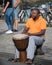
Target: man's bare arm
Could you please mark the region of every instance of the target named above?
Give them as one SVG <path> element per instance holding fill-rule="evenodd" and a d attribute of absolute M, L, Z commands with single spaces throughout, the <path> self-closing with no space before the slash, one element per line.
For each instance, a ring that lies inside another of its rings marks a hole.
<path fill-rule="evenodd" d="M 42 30 L 40 32 L 33 34 L 28 33 L 31 37 L 31 35 L 36 36 L 41 36 L 45 34 L 46 30 L 46 29 Z"/>
<path fill-rule="evenodd" d="M 30 29 L 25 27 L 22 33 L 27 34 L 28 34 L 28 30 Z"/>

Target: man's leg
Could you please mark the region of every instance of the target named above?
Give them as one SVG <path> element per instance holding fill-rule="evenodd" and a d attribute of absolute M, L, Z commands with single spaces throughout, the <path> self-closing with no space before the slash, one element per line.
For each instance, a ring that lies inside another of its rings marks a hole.
<path fill-rule="evenodd" d="M 36 51 L 35 55 L 44 55 L 44 53 L 42 49 L 42 46 L 45 40 L 44 38 L 40 37 L 35 36 L 37 37 L 35 37 L 36 43 Z"/>
<path fill-rule="evenodd" d="M 5 13 L 4 18 L 7 25 L 8 27 L 8 17 Z M 9 27 L 8 28 L 9 30 Z"/>
<path fill-rule="evenodd" d="M 16 19 L 14 21 L 13 28 L 14 30 L 13 29 L 14 33 L 16 29 L 17 32 L 18 28 L 17 30 L 18 26 L 18 20 Z"/>
<path fill-rule="evenodd" d="M 15 58 L 19 58 L 19 52 L 16 48 L 15 54 Z"/>
<path fill-rule="evenodd" d="M 8 30 L 10 30 L 9 19 L 8 11 L 10 13 L 8 8 L 5 13 L 5 14 L 4 18 L 6 23 L 8 27 Z"/>
<path fill-rule="evenodd" d="M 33 59 L 34 58 L 34 54 L 36 49 L 35 41 L 33 36 L 29 36 L 29 42 L 27 50 L 27 58 L 29 59 Z"/>
<path fill-rule="evenodd" d="M 39 45 L 41 45 L 43 41 L 43 38 L 42 38 L 35 36 L 29 36 L 29 42 L 27 50 L 27 59 L 31 59 L 26 61 L 28 62 L 25 63 L 31 63 L 31 61 L 34 57 L 34 54 L 36 50 L 36 44 Z"/>
<path fill-rule="evenodd" d="M 8 27 L 8 31 L 4 32 L 7 34 L 13 33 L 12 30 L 12 18 L 11 14 L 12 12 L 12 8 L 8 8 L 5 13 L 5 18 L 4 16 L 5 20 L 5 21 Z"/>
<path fill-rule="evenodd" d="M 13 9 L 12 8 L 8 8 L 5 13 L 5 18 L 4 16 L 5 20 L 6 24 L 7 22 L 8 30 L 11 30 L 12 26 L 12 13 Z"/>
<path fill-rule="evenodd" d="M 19 52 L 16 48 L 15 53 L 15 58 L 9 58 L 8 61 L 16 62 L 19 61 Z"/>
<path fill-rule="evenodd" d="M 13 19 L 12 21 L 13 13 L 13 8 L 10 8 L 10 12 L 9 19 L 9 24 L 12 31 L 13 23 Z"/>

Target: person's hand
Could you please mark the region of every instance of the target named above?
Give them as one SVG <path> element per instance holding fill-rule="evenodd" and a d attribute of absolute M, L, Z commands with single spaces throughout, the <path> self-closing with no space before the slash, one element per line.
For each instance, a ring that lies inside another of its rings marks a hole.
<path fill-rule="evenodd" d="M 13 8 L 16 8 L 18 6 L 13 6 Z"/>
<path fill-rule="evenodd" d="M 22 32 L 20 33 L 24 34 L 26 33 Z"/>
<path fill-rule="evenodd" d="M 28 33 L 29 36 L 35 35 L 33 34 Z"/>
<path fill-rule="evenodd" d="M 2 13 L 5 13 L 6 9 L 3 8 L 2 11 Z"/>

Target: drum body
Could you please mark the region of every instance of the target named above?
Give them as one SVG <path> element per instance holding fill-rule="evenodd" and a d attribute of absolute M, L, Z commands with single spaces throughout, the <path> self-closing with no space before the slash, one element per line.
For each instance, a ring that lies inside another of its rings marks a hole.
<path fill-rule="evenodd" d="M 20 53 L 20 60 L 21 62 L 25 62 L 27 60 L 27 56 L 26 49 L 28 46 L 28 39 L 29 39 L 28 35 L 22 34 L 18 34 L 13 36 L 13 40 L 14 44 Z"/>

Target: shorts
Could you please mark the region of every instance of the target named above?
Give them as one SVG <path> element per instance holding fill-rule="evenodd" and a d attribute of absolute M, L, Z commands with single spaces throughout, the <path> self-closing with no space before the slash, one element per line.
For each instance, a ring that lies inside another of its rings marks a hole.
<path fill-rule="evenodd" d="M 13 9 L 13 17 L 14 19 L 18 19 L 18 16 L 20 9 L 18 6 L 17 8 Z"/>

